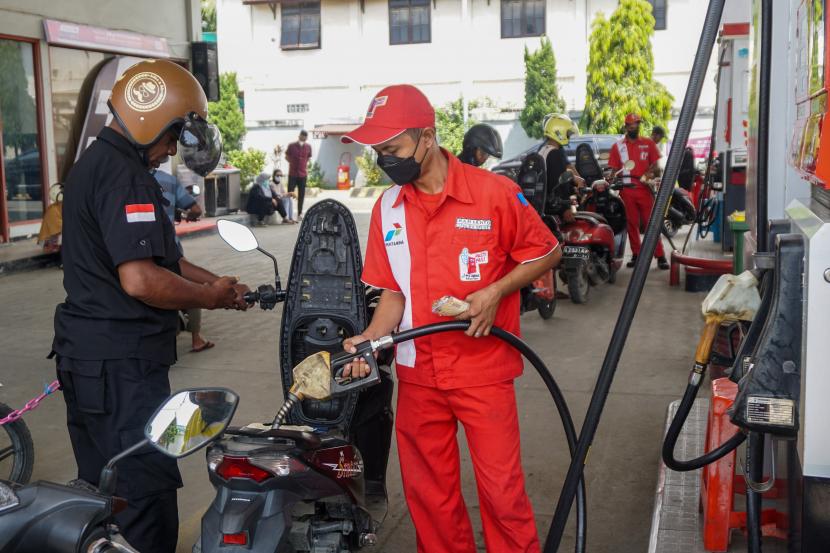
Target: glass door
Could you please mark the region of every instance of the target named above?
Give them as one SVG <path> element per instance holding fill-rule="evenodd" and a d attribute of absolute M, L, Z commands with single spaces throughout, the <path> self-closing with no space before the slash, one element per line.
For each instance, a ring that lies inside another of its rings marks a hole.
<path fill-rule="evenodd" d="M 0 127 L 2 131 L 2 150 L 0 160 L 3 165 L 4 181 L 5 219 L 12 225 L 36 221 L 42 217 L 44 206 L 44 181 L 39 118 L 38 86 L 39 80 L 35 44 L 7 38 L 0 38 Z"/>

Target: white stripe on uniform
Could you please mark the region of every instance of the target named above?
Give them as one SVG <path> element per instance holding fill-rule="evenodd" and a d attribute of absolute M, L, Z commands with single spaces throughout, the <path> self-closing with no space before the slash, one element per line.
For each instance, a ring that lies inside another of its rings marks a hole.
<path fill-rule="evenodd" d="M 405 222 L 405 206 L 402 201 L 397 207 L 393 207 L 401 192 L 401 186 L 394 186 L 384 192 L 381 199 L 381 228 L 383 232 L 394 227 L 396 222 L 403 231 L 394 238 L 394 242 L 402 242 L 402 244 L 386 247 L 386 251 L 393 275 L 405 298 L 405 307 L 399 330 L 411 329 L 413 325 L 412 312 L 411 275 L 411 255 L 407 235 L 408 231 Z M 414 367 L 416 359 L 416 350 L 412 340 L 396 345 L 396 362 L 406 367 Z"/>

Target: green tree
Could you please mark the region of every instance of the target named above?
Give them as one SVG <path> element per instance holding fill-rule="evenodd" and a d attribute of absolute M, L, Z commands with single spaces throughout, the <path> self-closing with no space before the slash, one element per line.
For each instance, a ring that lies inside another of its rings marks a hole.
<path fill-rule="evenodd" d="M 599 133 L 619 133 L 624 124 L 625 115 L 632 112 L 639 113 L 643 119 L 643 134 L 648 133 L 654 125 L 666 126 L 671 116 L 671 109 L 674 99 L 664 86 L 653 78 L 654 62 L 651 41 L 654 25 L 651 4 L 645 0 L 620 0 L 617 8 L 607 21 L 601 12 L 595 17 L 589 42 L 589 61 L 587 69 L 586 104 L 580 124 L 584 132 Z"/>
<path fill-rule="evenodd" d="M 264 169 L 266 160 L 266 153 L 260 150 L 249 148 L 246 150 L 232 150 L 226 152 L 227 161 L 233 166 L 240 170 L 240 183 L 243 191 L 247 190 L 254 181 L 255 177 L 259 175 Z"/>
<path fill-rule="evenodd" d="M 239 150 L 246 131 L 244 117 L 239 104 L 239 88 L 235 72 L 220 74 L 220 100 L 216 102 L 210 102 L 208 108 L 208 120 L 219 128 L 222 136 L 225 151 Z"/>
<path fill-rule="evenodd" d="M 461 150 L 465 131 L 476 122 L 469 118 L 465 127 L 463 116 L 463 100 L 460 98 L 456 100 L 436 109 L 436 129 L 441 146 L 454 154 L 458 154 Z M 472 110 L 479 106 L 480 102 L 474 100 L 469 102 L 468 106 L 468 110 Z"/>
<path fill-rule="evenodd" d="M 520 115 L 520 122 L 528 136 L 541 139 L 543 135 L 542 122 L 545 116 L 551 113 L 566 112 L 566 102 L 561 98 L 556 80 L 557 71 L 555 57 L 550 40 L 546 37 L 542 37 L 540 48 L 534 52 L 530 52 L 526 47 L 524 52 L 525 72 L 525 106 Z"/>
<path fill-rule="evenodd" d="M 216 9 L 215 0 L 201 0 L 201 7 L 202 29 L 203 32 L 216 32 L 217 28 Z"/>
<path fill-rule="evenodd" d="M 377 158 L 375 151 L 371 148 L 365 148 L 361 156 L 357 157 L 355 161 L 359 169 L 364 175 L 366 186 L 381 186 L 389 183 L 384 173 L 378 166 L 376 162 Z"/>

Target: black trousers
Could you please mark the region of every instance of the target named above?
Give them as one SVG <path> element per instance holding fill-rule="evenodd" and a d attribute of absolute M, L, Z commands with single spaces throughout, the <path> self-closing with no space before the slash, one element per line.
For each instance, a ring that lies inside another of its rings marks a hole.
<path fill-rule="evenodd" d="M 78 470 L 78 477 L 97 486 L 101 470 L 111 458 L 144 438 L 144 426 L 158 407 L 170 395 L 169 366 L 145 360 L 131 359 L 87 361 L 71 359 L 58 356 L 57 371 L 67 408 L 67 424 Z M 175 553 L 178 534 L 177 490 L 182 484 L 176 460 L 148 447 L 119 462 L 116 494 L 128 501 L 128 508 L 114 517 L 122 534 L 135 549 L 142 552 Z"/>
<path fill-rule="evenodd" d="M 289 192 L 293 192 L 295 188 L 299 191 L 297 193 L 298 199 L 298 216 L 302 216 L 304 198 L 307 181 L 307 177 L 299 177 L 289 176 L 288 189 Z"/>

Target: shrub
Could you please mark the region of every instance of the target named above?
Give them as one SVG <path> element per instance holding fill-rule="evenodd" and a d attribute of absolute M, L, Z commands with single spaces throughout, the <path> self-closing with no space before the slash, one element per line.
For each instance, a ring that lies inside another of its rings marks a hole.
<path fill-rule="evenodd" d="M 246 192 L 254 181 L 255 177 L 261 173 L 265 167 L 266 155 L 264 151 L 249 148 L 246 150 L 234 150 L 226 152 L 226 160 L 234 167 L 240 170 L 241 189 Z"/>
<path fill-rule="evenodd" d="M 388 178 L 378 166 L 376 162 L 377 156 L 375 152 L 372 148 L 365 148 L 361 156 L 355 160 L 360 171 L 363 172 L 367 186 L 384 186 L 388 184 Z"/>

